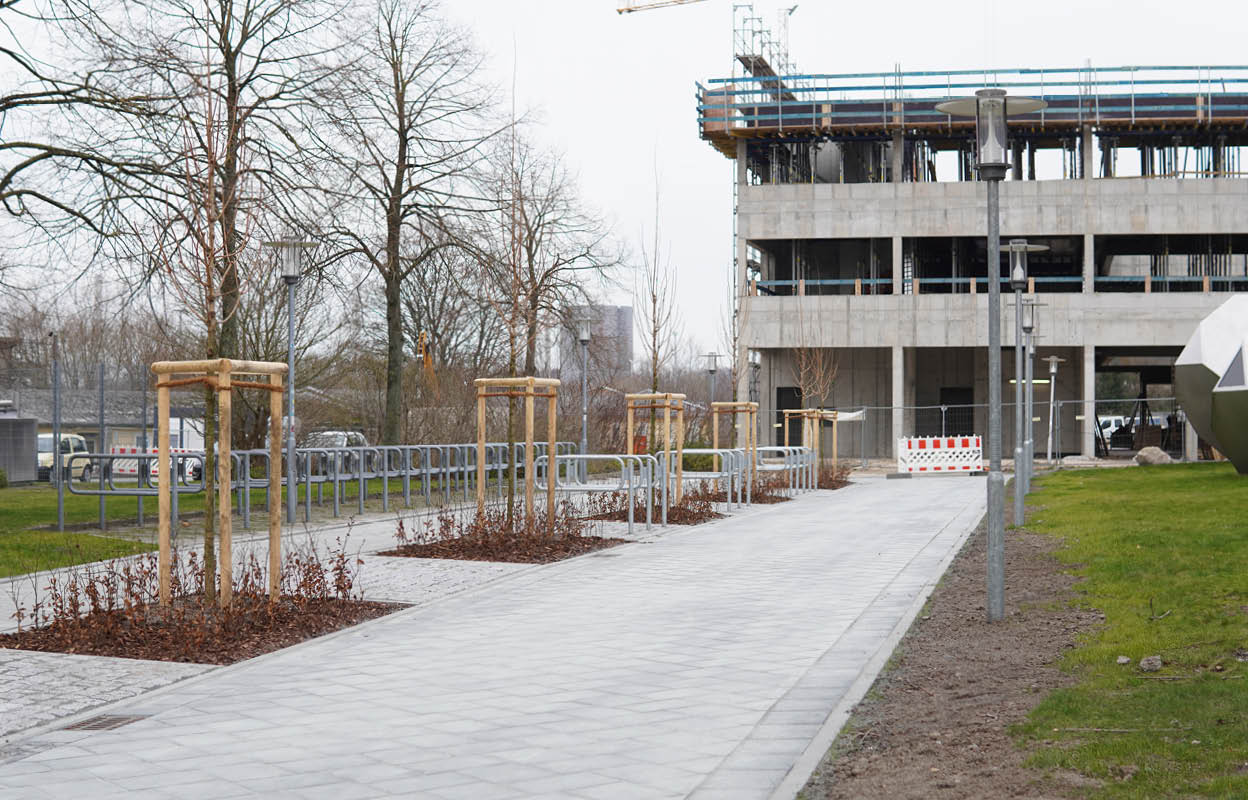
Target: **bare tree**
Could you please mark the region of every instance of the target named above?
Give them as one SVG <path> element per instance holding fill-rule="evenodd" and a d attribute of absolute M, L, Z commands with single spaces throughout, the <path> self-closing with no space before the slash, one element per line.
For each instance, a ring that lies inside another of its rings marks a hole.
<path fill-rule="evenodd" d="M 642 350 L 647 360 L 650 392 L 659 392 L 661 374 L 676 353 L 681 324 L 675 305 L 676 278 L 668 257 L 663 254 L 660 226 L 660 193 L 656 174 L 655 211 L 652 244 L 647 248 L 643 237 L 641 249 L 642 268 L 639 274 L 639 284 L 634 288 L 635 302 L 639 307 L 644 334 Z M 655 426 L 656 412 L 652 409 L 650 413 L 649 429 L 652 440 Z"/>
<path fill-rule="evenodd" d="M 622 260 L 622 254 L 611 239 L 609 228 L 601 219 L 586 209 L 559 154 L 539 148 L 517 135 L 510 157 L 506 159 L 508 173 L 499 180 L 499 206 L 504 209 L 509 253 L 506 258 L 486 262 L 496 270 L 492 282 L 505 308 L 503 316 L 514 321 L 513 335 L 522 334 L 524 375 L 537 373 L 537 351 L 541 332 L 557 327 L 566 307 L 587 301 L 590 284 L 607 280 Z"/>
<path fill-rule="evenodd" d="M 487 365 L 500 361 L 504 346 L 506 330 L 485 293 L 488 288 L 479 283 L 480 272 L 476 267 L 478 255 L 458 246 L 450 246 L 439 250 L 412 269 L 402 289 L 405 338 L 410 348 L 414 348 L 421 335 L 425 335 L 427 358 L 439 368 L 455 365 L 466 368 L 471 373 L 478 373 Z"/>
<path fill-rule="evenodd" d="M 823 408 L 829 400 L 837 374 L 838 366 L 832 348 L 804 345 L 793 347 L 792 354 L 796 381 L 801 392 L 803 405 L 808 408 Z M 819 337 L 819 331 L 822 327 L 818 312 L 812 313 L 808 306 L 817 301 L 817 298 L 804 298 L 796 298 L 798 342 L 816 341 Z"/>
<path fill-rule="evenodd" d="M 332 212 L 325 214 L 337 259 L 356 259 L 381 280 L 385 302 L 386 364 L 385 418 L 382 442 L 398 444 L 403 402 L 404 326 L 403 283 L 441 250 L 454 244 L 455 219 L 481 212 L 489 207 L 469 175 L 481 157 L 481 144 L 497 131 L 487 123 L 491 94 L 477 80 L 480 59 L 466 33 L 452 27 L 438 16 L 436 1 L 381 0 L 368 15 L 352 22 L 368 32 L 344 52 L 337 81 L 322 92 L 322 104 L 330 123 L 317 148 L 328 172 L 321 172 Z"/>
<path fill-rule="evenodd" d="M 137 288 L 148 287 L 199 324 L 206 358 L 240 356 L 241 301 L 248 284 L 259 277 L 253 235 L 261 234 L 260 211 L 284 226 L 299 223 L 289 200 L 297 196 L 306 153 L 299 145 L 299 112 L 310 102 L 312 89 L 325 77 L 323 34 L 340 9 L 332 0 L 62 0 L 74 13 L 78 49 L 86 53 L 81 69 L 109 96 L 133 98 L 125 116 L 101 112 L 78 135 L 90 142 L 102 130 L 109 150 L 128 154 L 103 163 L 115 193 L 109 200 L 115 228 L 102 232 L 112 238 L 125 263 L 136 268 L 131 276 Z M 204 540 L 206 569 L 212 573 L 215 534 L 215 456 L 210 446 L 205 453 L 206 506 Z M 205 441 L 213 440 L 217 412 L 216 391 L 205 389 Z"/>

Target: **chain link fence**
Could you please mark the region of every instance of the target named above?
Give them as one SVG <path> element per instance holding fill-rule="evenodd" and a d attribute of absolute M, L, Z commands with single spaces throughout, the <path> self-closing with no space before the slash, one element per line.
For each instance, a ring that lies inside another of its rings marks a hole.
<path fill-rule="evenodd" d="M 837 450 L 843 459 L 856 459 L 863 467 L 874 461 L 894 459 L 895 434 L 894 419 L 898 417 L 901 437 L 983 435 L 987 452 L 988 404 L 921 406 L 866 406 L 838 409 L 844 412 L 863 412 L 862 420 L 838 424 Z M 1131 458 L 1142 448 L 1152 446 L 1165 450 L 1172 458 L 1183 459 L 1195 452 L 1200 459 L 1213 457 L 1207 447 L 1188 440 L 1189 432 L 1183 412 L 1175 397 L 1106 399 L 1094 401 L 1093 447 L 1096 458 Z M 1032 402 L 1031 438 L 1036 459 L 1043 459 L 1082 455 L 1085 451 L 1084 427 L 1087 405 L 1083 400 L 1059 400 L 1051 408 L 1048 399 L 1037 399 Z M 1007 461 L 1015 456 L 1015 403 L 1002 403 L 1003 456 Z M 783 416 L 777 411 L 773 427 L 773 440 L 783 444 Z M 826 452 L 831 444 L 830 426 L 825 425 L 823 446 Z M 800 430 L 790 429 L 790 440 L 800 442 Z"/>

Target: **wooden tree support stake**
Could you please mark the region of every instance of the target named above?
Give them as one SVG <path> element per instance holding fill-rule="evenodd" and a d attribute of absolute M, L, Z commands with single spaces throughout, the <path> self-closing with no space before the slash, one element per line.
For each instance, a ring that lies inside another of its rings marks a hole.
<path fill-rule="evenodd" d="M 281 363 L 218 359 L 194 361 L 156 362 L 150 367 L 157 378 L 158 433 L 158 557 L 159 603 L 166 606 L 171 602 L 171 499 L 178 476 L 171 468 L 170 425 L 170 388 L 207 384 L 219 392 L 219 433 L 217 442 L 219 547 L 218 576 L 205 576 L 205 580 L 219 579 L 218 601 L 221 607 L 228 607 L 232 600 L 232 495 L 231 422 L 233 389 L 258 388 L 270 391 L 269 540 L 269 597 L 275 602 L 280 594 L 281 528 L 280 503 L 272 500 L 281 496 L 282 419 L 281 410 L 281 392 L 288 365 Z M 268 382 L 234 381 L 235 377 L 266 376 Z"/>

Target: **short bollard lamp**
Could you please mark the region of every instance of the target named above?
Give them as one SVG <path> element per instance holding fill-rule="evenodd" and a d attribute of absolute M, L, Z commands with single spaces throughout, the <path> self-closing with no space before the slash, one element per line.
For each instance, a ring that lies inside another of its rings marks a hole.
<path fill-rule="evenodd" d="M 1048 251 L 1048 246 L 1027 243 L 1026 239 L 1014 238 L 1002 250 L 1009 253 L 1010 267 L 1010 283 L 1015 299 L 1015 431 L 1014 462 L 1015 468 L 1014 517 L 1016 525 L 1025 522 L 1025 504 L 1021 468 L 1024 443 L 1023 361 L 1024 357 L 1022 319 L 1022 294 L 1028 287 L 1028 253 Z"/>

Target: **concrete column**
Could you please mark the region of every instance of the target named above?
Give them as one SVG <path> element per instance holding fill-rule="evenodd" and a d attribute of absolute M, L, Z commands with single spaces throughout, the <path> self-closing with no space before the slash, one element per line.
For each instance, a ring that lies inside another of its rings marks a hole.
<path fill-rule="evenodd" d="M 1198 448 L 1198 434 L 1190 422 L 1185 420 L 1184 423 L 1184 461 L 1193 462 L 1197 461 L 1199 457 Z"/>
<path fill-rule="evenodd" d="M 1090 293 L 1094 292 L 1095 286 L 1095 269 L 1094 234 L 1083 234 L 1083 276 L 1082 289 L 1083 293 Z"/>
<path fill-rule="evenodd" d="M 899 130 L 893 133 L 892 137 L 891 160 L 891 182 L 898 183 L 904 182 L 904 133 Z"/>
<path fill-rule="evenodd" d="M 1082 349 L 1083 383 L 1083 406 L 1082 413 L 1084 418 L 1081 426 L 1082 434 L 1082 454 L 1086 457 L 1094 457 L 1096 453 L 1095 432 L 1096 421 L 1095 406 L 1096 395 L 1095 382 L 1095 345 L 1084 345 Z"/>
<path fill-rule="evenodd" d="M 898 297 L 903 293 L 902 276 L 902 262 L 903 256 L 902 239 L 899 235 L 892 237 L 892 293 Z"/>
<path fill-rule="evenodd" d="M 747 142 L 743 139 L 739 139 L 736 144 L 736 156 L 735 160 L 736 172 L 736 181 L 739 186 L 743 186 L 747 184 L 748 179 L 747 170 L 748 163 L 747 158 Z"/>
<path fill-rule="evenodd" d="M 1080 177 L 1084 179 L 1092 179 L 1095 175 L 1095 162 L 1094 158 L 1092 129 L 1090 125 L 1083 125 L 1081 133 L 1081 173 Z"/>
<path fill-rule="evenodd" d="M 1017 140 L 1013 143 L 1012 150 L 1012 180 L 1023 180 L 1023 141 Z"/>
<path fill-rule="evenodd" d="M 888 451 L 893 453 L 894 459 L 897 455 L 896 447 L 898 439 L 905 435 L 904 426 L 904 414 L 903 407 L 905 403 L 905 355 L 903 346 L 894 345 L 891 349 L 892 353 L 891 365 L 892 369 L 891 392 L 892 418 L 892 441 Z"/>

